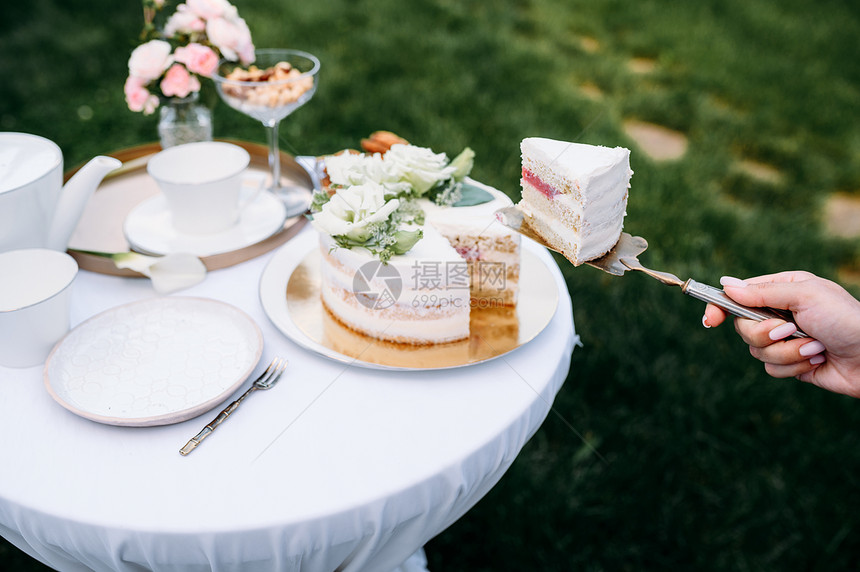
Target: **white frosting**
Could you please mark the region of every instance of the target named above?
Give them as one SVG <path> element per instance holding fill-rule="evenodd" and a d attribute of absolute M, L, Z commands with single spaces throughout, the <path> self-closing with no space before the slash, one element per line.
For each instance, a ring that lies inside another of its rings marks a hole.
<path fill-rule="evenodd" d="M 337 317 L 348 326 L 373 337 L 397 341 L 410 340 L 422 343 L 442 343 L 467 338 L 469 334 L 469 314 L 467 310 L 464 320 L 462 313 L 428 319 L 393 319 L 362 307 L 356 307 L 346 303 L 331 290 L 323 289 L 322 293 L 324 302 Z M 467 299 L 465 308 L 469 308 Z"/>
<path fill-rule="evenodd" d="M 510 198 L 500 191 L 471 179 L 467 178 L 467 182 L 488 192 L 493 195 L 493 200 L 482 204 L 463 207 L 450 207 L 440 206 L 427 199 L 420 199 L 419 203 L 425 213 L 425 221 L 444 234 L 463 234 L 487 236 L 519 236 L 499 222 L 495 216 L 495 212 L 502 208 L 513 204 Z"/>
<path fill-rule="evenodd" d="M 375 309 L 359 303 L 353 292 L 355 274 L 363 265 L 377 260 L 366 248 L 338 249 L 330 235 L 320 234 L 321 247 L 338 265 L 322 264 L 322 287 L 323 299 L 331 311 L 342 321 L 351 327 L 372 336 L 387 339 L 406 339 L 423 343 L 439 343 L 467 337 L 469 332 L 470 296 L 468 280 L 451 285 L 447 274 L 454 265 L 463 265 L 464 261 L 441 234 L 429 227 L 424 227 L 424 237 L 406 254 L 392 257 L 387 267 L 389 271 L 396 271 L 400 278 L 401 292 L 392 308 Z M 369 283 L 371 292 L 381 292 L 386 286 L 385 277 L 378 274 Z M 338 291 L 347 293 L 347 302 L 338 295 Z"/>
<path fill-rule="evenodd" d="M 629 150 L 621 147 L 613 148 L 560 141 L 544 138 L 527 138 L 522 141 L 521 146 L 522 155 L 543 164 L 561 176 L 579 183 L 582 188 L 587 187 L 592 180 L 617 168 L 618 164 L 625 163 L 628 167 L 624 170 L 629 172 Z"/>

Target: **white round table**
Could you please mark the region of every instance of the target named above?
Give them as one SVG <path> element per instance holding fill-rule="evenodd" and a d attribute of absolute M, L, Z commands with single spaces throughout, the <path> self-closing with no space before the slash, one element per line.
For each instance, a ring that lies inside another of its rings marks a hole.
<path fill-rule="evenodd" d="M 94 422 L 67 411 L 51 398 L 43 384 L 41 367 L 0 370 L 0 535 L 44 564 L 65 571 L 216 570 L 388 571 L 420 562 L 420 547 L 467 512 L 498 481 L 545 418 L 567 374 L 576 338 L 569 295 L 559 270 L 546 251 L 525 240 L 551 270 L 560 292 L 559 308 L 546 329 L 527 345 L 494 360 L 469 367 L 432 371 L 383 371 L 341 364 L 304 349 L 287 339 L 269 320 L 259 300 L 259 279 L 273 253 L 208 275 L 203 283 L 177 294 L 218 299 L 243 309 L 262 329 L 265 347 L 254 377 L 277 355 L 291 360 L 285 377 L 274 389 L 253 395 L 187 458 L 177 451 L 224 406 L 182 423 L 150 428 L 115 427 Z M 73 288 L 73 325 L 116 305 L 156 296 L 148 280 L 117 277 L 82 271 Z M 295 248 L 296 238 L 281 248 Z"/>

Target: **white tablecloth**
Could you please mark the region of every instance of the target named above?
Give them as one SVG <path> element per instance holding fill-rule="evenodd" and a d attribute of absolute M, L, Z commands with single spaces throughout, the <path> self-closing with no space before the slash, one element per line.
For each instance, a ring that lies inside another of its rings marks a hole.
<path fill-rule="evenodd" d="M 43 386 L 41 368 L 0 369 L 0 535 L 44 563 L 63 571 L 215 570 L 391 571 L 418 551 L 411 561 L 421 567 L 420 548 L 470 509 L 497 482 L 545 418 L 565 378 L 576 339 L 569 296 L 559 270 L 546 251 L 540 250 L 561 290 L 558 311 L 547 328 L 532 342 L 499 359 L 454 370 L 392 372 L 352 367 L 323 358 L 294 344 L 272 325 L 262 309 L 258 293 L 260 276 L 272 254 L 209 274 L 203 283 L 178 294 L 223 300 L 245 310 L 262 328 L 266 347 L 255 375 L 276 355 L 290 359 L 288 374 L 273 390 L 251 396 L 232 417 L 187 458 L 177 450 L 221 409 L 175 425 L 150 428 L 126 428 L 103 425 L 74 415 L 53 401 Z M 81 271 L 73 290 L 72 325 L 108 308 L 155 295 L 148 280 L 121 278 Z"/>

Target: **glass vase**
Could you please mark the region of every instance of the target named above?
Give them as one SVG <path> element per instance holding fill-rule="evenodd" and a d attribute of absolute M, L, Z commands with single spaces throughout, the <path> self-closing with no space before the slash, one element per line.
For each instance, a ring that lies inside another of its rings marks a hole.
<path fill-rule="evenodd" d="M 211 110 L 198 101 L 198 94 L 194 93 L 184 98 L 171 98 L 162 102 L 158 124 L 158 132 L 161 145 L 164 149 L 178 145 L 201 141 L 211 141 L 213 132 Z"/>

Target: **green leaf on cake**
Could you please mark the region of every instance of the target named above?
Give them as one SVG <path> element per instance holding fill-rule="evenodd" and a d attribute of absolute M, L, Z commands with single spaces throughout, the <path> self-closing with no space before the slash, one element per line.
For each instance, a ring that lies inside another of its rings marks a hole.
<path fill-rule="evenodd" d="M 492 194 L 478 186 L 470 183 L 467 181 L 455 182 L 452 178 L 444 184 L 438 186 L 431 190 L 425 197 L 436 204 L 441 206 L 456 207 L 465 207 L 478 205 L 492 201 L 494 198 Z"/>
<path fill-rule="evenodd" d="M 477 186 L 465 181 L 461 183 L 460 192 L 460 198 L 450 206 L 459 207 L 473 206 L 486 203 L 493 200 L 493 195 L 487 191 Z"/>
<path fill-rule="evenodd" d="M 450 162 L 449 166 L 454 167 L 455 170 L 452 176 L 457 181 L 461 180 L 470 174 L 474 162 L 475 152 L 470 148 L 466 147 L 461 153 Z"/>

